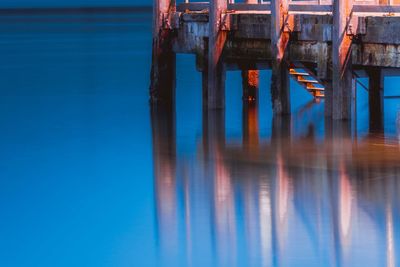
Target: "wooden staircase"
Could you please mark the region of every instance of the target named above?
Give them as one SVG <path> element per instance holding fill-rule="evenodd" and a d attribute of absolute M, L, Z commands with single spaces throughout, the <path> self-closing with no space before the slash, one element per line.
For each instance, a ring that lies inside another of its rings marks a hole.
<path fill-rule="evenodd" d="M 325 88 L 319 81 L 314 78 L 312 74 L 308 73 L 306 70 L 302 69 L 294 68 L 290 68 L 289 71 L 290 75 L 304 88 L 317 99 L 324 98 Z"/>

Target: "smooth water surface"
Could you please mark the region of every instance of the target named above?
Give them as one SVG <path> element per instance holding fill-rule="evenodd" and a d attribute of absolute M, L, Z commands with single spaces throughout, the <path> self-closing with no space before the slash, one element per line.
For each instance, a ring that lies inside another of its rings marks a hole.
<path fill-rule="evenodd" d="M 269 71 L 262 71 L 259 105 L 242 105 L 240 72 L 231 72 L 227 75 L 225 112 L 203 112 L 201 102 L 201 75 L 195 71 L 195 59 L 191 56 L 178 54 L 176 111 L 149 108 L 148 91 L 151 54 L 151 13 L 127 13 L 121 14 L 99 13 L 100 14 L 6 16 L 0 17 L 0 122 L 1 126 L 0 151 L 0 266 L 163 266 L 397 266 L 400 262 L 400 166 L 398 128 L 399 97 L 385 99 L 384 133 L 370 133 L 367 94 L 361 87 L 357 92 L 357 115 L 355 120 L 347 124 L 324 121 L 323 102 L 315 104 L 310 95 L 292 81 L 292 98 L 293 114 L 291 118 L 273 118 L 269 97 Z M 398 95 L 398 78 L 385 79 L 385 95 Z"/>

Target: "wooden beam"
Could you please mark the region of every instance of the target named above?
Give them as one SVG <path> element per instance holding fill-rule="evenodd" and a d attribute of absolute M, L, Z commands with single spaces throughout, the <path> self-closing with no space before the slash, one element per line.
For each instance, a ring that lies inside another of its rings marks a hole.
<path fill-rule="evenodd" d="M 271 48 L 273 57 L 272 64 L 271 89 L 272 105 L 274 114 L 279 115 L 290 114 L 289 78 L 288 67 L 285 62 L 287 46 L 289 41 L 289 33 L 284 31 L 284 28 L 286 24 L 285 19 L 288 19 L 288 0 L 271 0 Z"/>
<path fill-rule="evenodd" d="M 222 16 L 227 10 L 227 0 L 210 0 L 209 27 L 208 50 L 208 56 L 207 81 L 207 87 L 202 88 L 207 91 L 203 93 L 203 104 L 212 109 L 225 108 L 225 69 L 222 58 L 222 54 L 227 37 L 227 32 L 222 30 Z"/>
<path fill-rule="evenodd" d="M 175 12 L 175 0 L 154 0 L 153 11 L 153 35 L 152 56 L 152 60 L 150 90 L 150 99 L 151 103 L 161 103 L 170 105 L 174 105 L 175 93 L 176 61 L 176 56 L 172 48 L 173 35 L 172 31 L 166 24 L 166 18 L 168 18 L 171 13 Z"/>
<path fill-rule="evenodd" d="M 344 120 L 350 120 L 352 111 L 351 107 L 352 105 L 352 70 L 351 47 L 352 42 L 349 36 L 346 35 L 347 23 L 351 15 L 352 7 L 352 0 L 334 0 L 334 10 L 333 14 L 334 18 L 332 45 L 332 62 L 333 68 L 332 73 L 333 78 L 332 111 L 328 110 L 325 112 L 329 116 L 332 114 L 333 119 Z M 327 108 L 331 108 L 328 105 Z"/>

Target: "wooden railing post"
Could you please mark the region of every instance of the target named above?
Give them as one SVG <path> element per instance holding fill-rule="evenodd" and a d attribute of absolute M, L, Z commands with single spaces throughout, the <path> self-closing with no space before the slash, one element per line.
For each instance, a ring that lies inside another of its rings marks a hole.
<path fill-rule="evenodd" d="M 333 67 L 332 74 L 333 78 L 332 99 L 332 115 L 333 119 L 339 119 L 346 120 L 351 118 L 352 108 L 351 110 L 352 102 L 352 88 L 353 84 L 352 79 L 352 67 L 351 48 L 352 42 L 349 36 L 346 35 L 347 24 L 351 15 L 353 5 L 352 0 L 334 0 L 333 11 L 333 19 L 334 25 L 333 25 L 332 48 L 332 62 Z"/>
<path fill-rule="evenodd" d="M 272 64 L 271 91 L 273 112 L 276 115 L 290 114 L 289 79 L 288 67 L 285 62 L 286 50 L 289 40 L 289 35 L 286 31 L 284 33 L 285 19 L 288 13 L 288 0 L 271 0 L 271 47 L 273 57 Z"/>
<path fill-rule="evenodd" d="M 227 9 L 227 0 L 210 0 L 209 21 L 208 57 L 207 70 L 207 86 L 203 86 L 203 102 L 207 107 L 212 109 L 217 108 L 225 108 L 225 69 L 222 58 L 222 54 L 227 36 L 227 32 L 222 30 L 221 23 L 222 23 L 221 19 L 223 14 Z"/>
<path fill-rule="evenodd" d="M 173 40 L 172 31 L 168 26 L 169 13 L 170 14 L 176 10 L 176 5 L 175 0 L 154 0 L 153 7 L 153 36 L 152 59 L 150 94 L 150 99 L 151 103 L 156 103 L 173 104 L 175 96 L 176 56 L 172 49 L 172 42 Z"/>

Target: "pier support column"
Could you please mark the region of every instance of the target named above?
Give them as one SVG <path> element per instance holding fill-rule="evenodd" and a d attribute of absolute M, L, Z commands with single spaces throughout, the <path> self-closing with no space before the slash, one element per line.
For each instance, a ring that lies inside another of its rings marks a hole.
<path fill-rule="evenodd" d="M 225 67 L 222 58 L 223 50 L 227 36 L 227 32 L 222 30 L 222 23 L 221 19 L 223 14 L 227 9 L 227 0 L 210 0 L 209 17 L 209 31 L 207 69 L 206 68 L 207 76 L 207 87 L 202 88 L 206 91 L 203 93 L 204 103 L 209 109 L 217 109 L 225 107 Z"/>
<path fill-rule="evenodd" d="M 271 36 L 272 54 L 275 57 L 272 61 L 271 93 L 273 111 L 275 115 L 279 115 L 290 114 L 290 104 L 289 81 L 288 67 L 285 61 L 285 54 L 289 39 L 289 33 L 284 32 L 285 19 L 288 13 L 288 0 L 271 0 Z"/>
<path fill-rule="evenodd" d="M 377 68 L 368 68 L 367 72 L 369 79 L 369 124 L 370 132 L 381 132 L 383 129 L 383 82 L 384 82 L 382 73 L 381 69 Z"/>
<path fill-rule="evenodd" d="M 243 100 L 246 101 L 250 102 L 255 101 L 257 100 L 259 85 L 259 71 L 257 70 L 242 70 L 242 76 L 243 96 Z"/>
<path fill-rule="evenodd" d="M 165 19 L 170 13 L 175 11 L 176 7 L 175 0 L 154 0 L 153 13 L 153 36 L 152 59 L 150 93 L 150 103 L 167 103 L 173 105 L 175 98 L 176 56 L 172 48 L 172 42 L 173 38 L 172 30 L 165 25 Z"/>
<path fill-rule="evenodd" d="M 351 45 L 352 42 L 350 38 L 346 33 L 347 22 L 351 14 L 353 4 L 351 0 L 334 0 L 333 11 L 333 19 L 334 25 L 333 25 L 332 48 L 333 78 L 332 109 L 332 115 L 333 119 L 346 120 L 350 120 L 352 111 L 352 85 L 353 87 L 352 72 Z"/>

